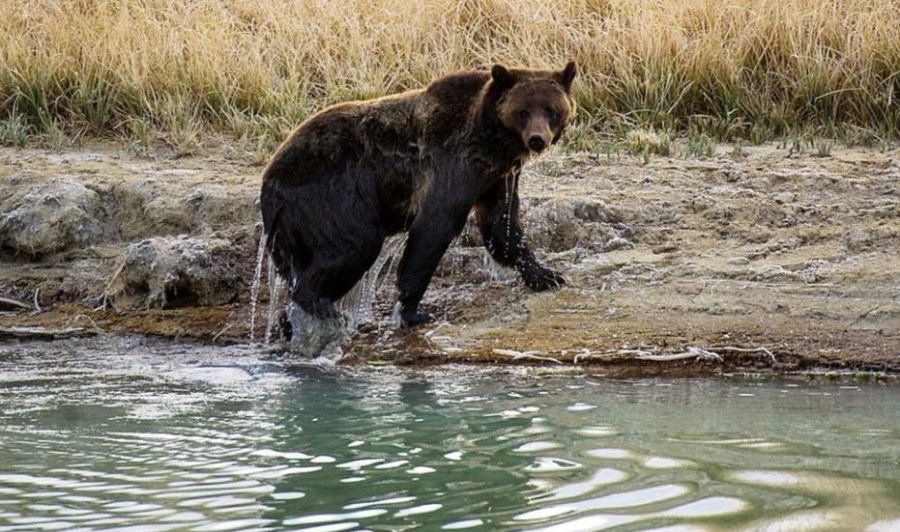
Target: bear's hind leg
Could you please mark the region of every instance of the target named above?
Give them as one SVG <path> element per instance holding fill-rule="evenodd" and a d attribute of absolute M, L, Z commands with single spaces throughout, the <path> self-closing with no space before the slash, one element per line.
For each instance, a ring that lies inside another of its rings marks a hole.
<path fill-rule="evenodd" d="M 296 280 L 292 295 L 292 300 L 305 311 L 319 318 L 335 318 L 341 316 L 333 304 L 348 293 L 358 282 L 377 260 L 384 240 L 383 236 L 379 235 L 364 242 L 358 242 L 357 248 L 351 253 L 342 253 L 334 254 L 329 257 L 315 256 Z"/>

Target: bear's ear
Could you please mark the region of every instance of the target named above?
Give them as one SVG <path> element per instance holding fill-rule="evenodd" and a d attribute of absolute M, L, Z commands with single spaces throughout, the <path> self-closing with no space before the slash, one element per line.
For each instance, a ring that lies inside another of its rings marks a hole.
<path fill-rule="evenodd" d="M 577 74 L 577 67 L 575 62 L 571 61 L 566 66 L 562 71 L 558 73 L 558 79 L 561 85 L 565 88 L 567 92 L 571 90 L 572 83 Z"/>
<path fill-rule="evenodd" d="M 500 64 L 495 64 L 491 70 L 491 76 L 495 85 L 502 90 L 504 90 L 514 85 L 515 79 L 512 73 L 504 66 Z"/>

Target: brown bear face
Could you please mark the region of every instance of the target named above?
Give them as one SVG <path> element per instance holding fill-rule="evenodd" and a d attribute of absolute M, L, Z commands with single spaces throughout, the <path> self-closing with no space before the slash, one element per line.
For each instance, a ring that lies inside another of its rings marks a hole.
<path fill-rule="evenodd" d="M 538 153 L 557 141 L 574 113 L 574 101 L 571 95 L 572 83 L 577 73 L 575 62 L 569 62 L 562 71 L 550 71 L 510 69 L 498 64 L 493 67 L 491 73 L 493 84 L 503 91 L 497 105 L 497 110 L 500 121 L 505 127 L 518 133 L 524 146 L 532 152 Z"/>

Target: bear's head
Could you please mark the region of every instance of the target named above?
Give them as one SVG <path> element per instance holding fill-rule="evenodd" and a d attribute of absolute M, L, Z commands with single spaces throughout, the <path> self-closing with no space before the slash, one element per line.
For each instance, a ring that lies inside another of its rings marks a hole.
<path fill-rule="evenodd" d="M 493 90 L 500 95 L 496 105 L 497 115 L 504 127 L 517 133 L 525 149 L 535 153 L 539 153 L 558 140 L 575 111 L 575 104 L 572 95 L 572 83 L 577 73 L 577 68 L 575 62 L 570 62 L 560 71 L 555 71 L 520 69 L 509 69 L 500 64 L 494 65 L 491 71 Z"/>

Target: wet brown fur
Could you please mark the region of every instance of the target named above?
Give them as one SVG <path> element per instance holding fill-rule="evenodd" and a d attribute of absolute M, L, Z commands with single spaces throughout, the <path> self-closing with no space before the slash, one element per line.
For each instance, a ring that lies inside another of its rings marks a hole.
<path fill-rule="evenodd" d="M 426 88 L 369 101 L 338 104 L 309 117 L 279 148 L 263 174 L 261 206 L 268 249 L 279 274 L 291 284 L 292 299 L 305 310 L 319 316 L 336 316 L 333 303 L 351 289 L 375 261 L 387 236 L 408 230 L 409 236 L 398 270 L 402 320 L 410 326 L 427 320 L 417 307 L 442 256 L 474 208 L 488 250 L 498 262 L 517 269 L 528 286 L 539 291 L 563 284 L 561 276 L 541 266 L 523 241 L 518 215 L 518 175 L 524 161 L 558 140 L 575 110 L 570 88 L 577 71 L 573 62 L 560 71 L 509 69 L 496 64 L 491 71 L 466 71 L 439 78 Z"/>

